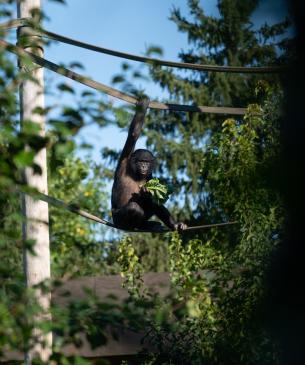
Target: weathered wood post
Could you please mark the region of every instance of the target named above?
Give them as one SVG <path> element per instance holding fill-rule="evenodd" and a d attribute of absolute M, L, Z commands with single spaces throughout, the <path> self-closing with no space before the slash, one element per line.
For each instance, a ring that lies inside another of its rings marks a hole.
<path fill-rule="evenodd" d="M 25 247 L 24 252 L 24 268 L 27 286 L 31 287 L 50 277 L 50 261 L 48 204 L 42 201 L 33 199 L 27 195 L 23 197 L 23 213 L 25 217 L 25 222 L 23 226 L 23 236 L 24 240 L 33 240 L 35 244 L 34 248 L 35 256 Z M 35 123 L 39 126 L 39 132 L 42 137 L 45 133 L 45 117 L 34 110 L 38 108 L 44 108 L 44 72 L 42 67 L 36 67 L 30 71 L 36 82 L 28 80 L 24 81 L 20 88 L 20 102 L 21 128 L 23 122 L 29 120 Z M 40 174 L 34 173 L 33 169 L 29 168 L 25 169 L 25 180 L 28 185 L 35 188 L 41 192 L 46 194 L 48 193 L 47 180 L 47 167 L 46 148 L 42 148 L 35 156 L 34 161 L 40 166 L 42 173 Z M 33 338 L 37 343 L 31 351 L 26 354 L 26 363 L 31 363 L 34 356 L 39 356 L 43 361 L 47 361 L 52 352 L 52 334 L 43 335 L 39 328 L 34 328 Z M 18 17 L 23 18 L 32 17 L 40 11 L 41 7 L 41 0 L 17 0 L 17 7 Z M 43 293 L 37 289 L 35 293 L 37 299 L 44 311 L 34 319 L 36 323 L 46 319 L 50 319 L 49 311 L 51 295 Z M 29 48 L 30 51 L 43 57 L 43 47 L 31 47 L 31 43 L 37 41 L 33 36 L 28 38 L 25 48 Z M 22 28 L 18 30 L 20 36 L 24 33 Z"/>

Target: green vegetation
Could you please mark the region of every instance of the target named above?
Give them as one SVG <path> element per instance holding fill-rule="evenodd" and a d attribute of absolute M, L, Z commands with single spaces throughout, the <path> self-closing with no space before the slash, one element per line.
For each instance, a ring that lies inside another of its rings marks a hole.
<path fill-rule="evenodd" d="M 280 350 L 265 325 L 263 304 L 266 298 L 266 282 L 270 265 L 282 241 L 284 215 L 283 206 L 277 183 L 279 176 L 280 134 L 279 127 L 283 97 L 280 80 L 277 76 L 215 73 L 181 72 L 159 67 L 150 67 L 150 77 L 169 93 L 168 100 L 201 105 L 219 105 L 249 107 L 244 118 L 228 119 L 218 116 L 193 113 L 162 113 L 151 110 L 145 128 L 147 144 L 158 159 L 158 177 L 175 188 L 168 205 L 179 220 L 184 220 L 190 225 L 236 220 L 238 225 L 184 234 L 181 238 L 177 234 L 163 238 L 157 246 L 160 251 L 168 251 L 161 264 L 158 260 L 151 261 L 170 272 L 173 294 L 166 300 L 162 299 L 156 303 L 149 334 L 160 350 L 152 363 L 191 364 L 272 364 L 280 362 Z M 287 19 L 280 24 L 269 26 L 265 24 L 256 30 L 251 23 L 251 17 L 259 2 L 255 1 L 244 3 L 231 0 L 218 1 L 219 17 L 215 18 L 205 14 L 198 1 L 188 1 L 191 16 L 185 17 L 174 7 L 171 17 L 181 31 L 187 33 L 190 49 L 180 53 L 181 60 L 187 62 L 249 66 L 270 65 L 284 63 L 291 50 L 290 43 L 284 35 L 290 23 Z M 134 267 L 128 266 L 124 260 L 123 273 L 130 292 L 141 293 L 141 274 L 148 265 L 152 239 L 132 239 L 122 242 L 121 247 Z M 152 47 L 148 54 L 156 53 L 156 48 Z M 130 66 L 130 75 L 136 71 Z"/>
<path fill-rule="evenodd" d="M 172 191 L 171 187 L 168 187 L 164 185 L 159 182 L 159 179 L 155 178 L 151 179 L 144 184 L 143 186 L 152 196 L 153 201 L 157 203 L 158 204 L 164 204 L 168 199 Z"/>
<path fill-rule="evenodd" d="M 43 331 L 54 330 L 57 335 L 52 360 L 59 364 L 82 364 L 86 361 L 76 358 L 66 359 L 61 353 L 61 344 L 70 343 L 79 344 L 78 334 L 83 331 L 93 346 L 106 343 L 105 329 L 108 325 L 147 329 L 147 335 L 159 350 L 154 354 L 147 354 L 147 364 L 278 364 L 280 356 L 278 346 L 265 326 L 264 307 L 266 292 L 266 280 L 272 259 L 281 245 L 285 213 L 277 183 L 279 171 L 280 137 L 279 125 L 283 96 L 280 80 L 276 75 L 269 76 L 182 71 L 150 66 L 150 77 L 167 92 L 171 101 L 204 105 L 248 106 L 244 119 L 194 113 L 170 113 L 151 110 L 144 127 L 147 144 L 159 161 L 156 177 L 144 186 L 158 202 L 165 202 L 170 194 L 168 187 L 173 185 L 173 193 L 167 203 L 176 218 L 192 225 L 237 220 L 237 225 L 187 233 L 180 237 L 177 233 L 164 235 L 134 235 L 121 239 L 114 235 L 106 240 L 104 228 L 73 214 L 50 207 L 52 270 L 54 279 L 88 275 L 92 276 L 121 272 L 131 297 L 127 303 L 103 305 L 89 291 L 87 300 L 74 303 L 63 311 L 52 307 L 53 322 L 42 323 Z M 25 288 L 23 283 L 21 225 L 24 218 L 20 216 L 19 199 L 15 187 L 23 186 L 22 170 L 29 166 L 38 169 L 33 160 L 35 153 L 46 145 L 48 150 L 50 195 L 79 206 L 101 216 L 109 216 L 108 196 L 105 192 L 105 179 L 112 178 L 114 164 L 121 146 L 114 151 L 104 149 L 105 165 L 98 165 L 89 158 L 79 158 L 76 153 L 75 138 L 82 129 L 94 120 L 101 128 L 110 124 L 107 110 L 111 109 L 116 115 L 118 128 L 126 128 L 131 118 L 130 112 L 123 108 L 110 108 L 100 96 L 89 91 L 79 92 L 62 83 L 57 86 L 58 101 L 63 93 L 74 96 L 73 105 L 50 105 L 36 112 L 45 114 L 49 127 L 47 137 L 40 137 L 33 123 L 27 120 L 21 132 L 18 126 L 18 84 L 29 77 L 25 71 L 17 69 L 4 50 L 0 50 L 0 151 L 1 155 L 0 166 L 0 355 L 9 349 L 27 350 L 32 345 L 33 317 L 42 310 L 36 304 L 32 291 Z M 181 61 L 188 62 L 244 66 L 263 66 L 284 63 L 291 52 L 290 40 L 283 38 L 290 21 L 255 28 L 250 22 L 259 1 L 218 0 L 219 17 L 206 16 L 198 0 L 188 0 L 190 15 L 183 16 L 177 7 L 172 10 L 171 19 L 188 37 L 190 49 L 180 53 Z M 149 296 L 143 287 L 142 274 L 147 271 L 169 271 L 172 291 L 169 297 Z M 141 71 L 124 64 L 124 73 L 113 80 L 122 87 L 133 81 L 129 73 L 141 78 Z M 11 1 L 3 2 L 0 15 L 5 19 L 10 17 Z M 157 53 L 158 48 L 153 46 L 147 54 Z M 51 283 L 41 283 L 40 287 L 44 291 Z M 26 242 L 27 247 L 35 248 L 35 242 Z"/>
<path fill-rule="evenodd" d="M 171 297 L 161 300 L 154 314 L 158 319 L 151 322 L 150 334 L 160 349 L 160 357 L 155 360 L 154 364 L 158 364 L 165 357 L 169 363 L 178 364 L 217 364 L 221 363 L 232 364 L 272 364 L 277 363 L 279 354 L 277 347 L 264 325 L 263 304 L 266 293 L 265 283 L 270 263 L 282 239 L 283 221 L 284 214 L 280 194 L 276 191 L 274 182 L 279 150 L 279 137 L 278 122 L 281 99 L 281 95 L 268 89 L 266 101 L 260 106 L 254 104 L 248 108 L 248 112 L 243 121 L 228 119 L 224 122 L 220 131 L 214 135 L 207 147 L 201 170 L 201 174 L 208 174 L 204 190 L 217 202 L 217 215 L 229 212 L 238 220 L 239 225 L 197 233 L 195 238 L 180 237 L 176 234 L 172 235 L 168 248 L 168 262 L 173 292 Z M 141 293 L 141 259 L 130 241 L 123 241 L 121 248 L 125 250 L 130 264 L 122 266 L 126 284 L 132 293 Z"/>
<path fill-rule="evenodd" d="M 107 255 L 111 255 L 111 244 L 104 239 L 105 231 L 105 227 L 79 216 L 55 207 L 50 207 L 50 221 L 52 245 L 52 271 L 53 277 L 62 277 L 69 278 L 73 277 L 101 275 L 108 273 L 115 273 L 118 269 L 116 264 L 110 266 L 105 258 Z M 104 192 L 106 191 L 102 167 L 94 163 L 89 159 L 83 161 L 72 154 L 71 157 L 67 157 L 63 163 L 50 178 L 50 183 L 49 194 L 57 198 L 80 207 L 90 212 L 94 212 L 99 216 L 104 217 L 108 215 L 107 203 L 110 197 Z"/>

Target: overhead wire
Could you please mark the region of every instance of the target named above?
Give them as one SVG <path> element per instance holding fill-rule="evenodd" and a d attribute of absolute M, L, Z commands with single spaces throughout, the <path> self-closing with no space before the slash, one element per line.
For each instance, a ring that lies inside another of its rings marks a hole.
<path fill-rule="evenodd" d="M 158 65 L 202 71 L 226 72 L 245 73 L 277 73 L 282 72 L 287 68 L 283 66 L 253 67 L 220 66 L 214 65 L 204 65 L 169 61 L 134 55 L 97 46 L 75 40 L 40 28 L 28 31 L 29 35 L 42 35 L 55 40 L 101 53 L 132 60 L 148 63 L 152 65 Z M 3 40 L 0 40 L 0 46 L 15 54 L 20 57 L 27 57 L 40 66 L 45 67 L 55 72 L 99 91 L 105 92 L 109 95 L 133 104 L 137 103 L 137 98 L 90 79 L 64 67 L 47 60 L 33 53 L 26 51 L 20 47 L 11 44 Z M 184 105 L 151 101 L 148 108 L 166 110 L 209 113 L 226 114 L 242 115 L 246 113 L 246 108 L 216 107 L 188 105 Z M 86 218 L 113 228 L 121 229 L 110 222 L 84 210 L 73 204 L 68 204 L 63 201 L 39 192 L 33 195 L 38 199 L 42 200 L 49 204 L 62 208 Z M 30 25 L 28 19 L 16 19 L 0 25 L 0 29 L 7 29 Z M 232 222 L 226 222 L 187 227 L 186 231 L 226 226 L 238 223 L 234 221 Z M 140 232 L 163 233 L 170 232 L 165 228 L 160 231 L 144 230 L 127 230 L 130 232 Z"/>
<path fill-rule="evenodd" d="M 78 82 L 96 90 L 101 91 L 111 96 L 135 105 L 138 103 L 138 99 L 128 94 L 108 86 L 84 76 L 63 66 L 54 63 L 31 52 L 24 50 L 22 47 L 16 46 L 0 38 L 0 47 L 4 48 L 20 57 L 28 58 L 41 67 L 45 67 L 55 72 Z M 148 107 L 152 109 L 175 111 L 189 112 L 210 113 L 226 115 L 244 115 L 246 112 L 246 108 L 222 107 L 188 105 L 169 103 L 164 103 L 156 101 L 151 101 Z"/>
<path fill-rule="evenodd" d="M 288 68 L 285 66 L 231 66 L 199 64 L 171 61 L 143 56 L 136 55 L 103 47 L 98 46 L 81 41 L 76 40 L 44 29 L 41 27 L 32 27 L 32 22 L 26 18 L 19 18 L 0 25 L 1 29 L 9 29 L 19 27 L 27 27 L 25 34 L 37 36 L 38 35 L 61 42 L 86 49 L 96 52 L 105 54 L 117 57 L 154 65 L 186 69 L 209 72 L 247 73 L 279 73 L 283 72 Z"/>

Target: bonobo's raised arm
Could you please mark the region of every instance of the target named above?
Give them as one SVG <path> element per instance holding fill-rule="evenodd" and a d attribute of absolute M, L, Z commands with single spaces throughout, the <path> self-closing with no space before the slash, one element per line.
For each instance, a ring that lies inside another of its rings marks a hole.
<path fill-rule="evenodd" d="M 136 112 L 130 125 L 127 139 L 124 146 L 120 157 L 120 161 L 121 161 L 126 158 L 129 158 L 133 151 L 136 143 L 140 135 L 144 121 L 146 112 L 148 108 L 149 102 L 149 100 L 150 99 L 146 98 L 139 101 L 136 106 Z"/>

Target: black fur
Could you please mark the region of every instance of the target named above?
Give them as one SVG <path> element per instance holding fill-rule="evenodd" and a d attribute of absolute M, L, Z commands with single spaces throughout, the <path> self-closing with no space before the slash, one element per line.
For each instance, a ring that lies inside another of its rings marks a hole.
<path fill-rule="evenodd" d="M 158 226 L 158 222 L 148 221 L 154 214 L 168 227 L 172 230 L 178 229 L 181 230 L 186 227 L 184 224 L 175 222 L 173 218 L 164 206 L 155 204 L 152 200 L 150 194 L 141 187 L 152 177 L 152 172 L 156 164 L 156 160 L 152 153 L 145 149 L 139 149 L 134 151 L 135 144 L 140 135 L 144 121 L 149 102 L 146 98 L 138 104 L 135 115 L 131 123 L 126 141 L 119 159 L 115 174 L 111 197 L 113 222 L 117 227 L 125 229 L 150 229 L 155 230 Z"/>

